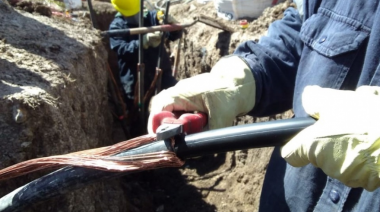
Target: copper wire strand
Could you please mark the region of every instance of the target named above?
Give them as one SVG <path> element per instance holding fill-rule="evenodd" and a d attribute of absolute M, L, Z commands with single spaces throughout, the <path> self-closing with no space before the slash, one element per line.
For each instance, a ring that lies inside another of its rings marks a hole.
<path fill-rule="evenodd" d="M 176 156 L 175 152 L 168 151 L 164 151 L 142 154 L 138 154 L 130 156 L 113 156 L 116 154 L 124 151 L 133 148 L 149 143 L 156 140 L 156 137 L 152 135 L 145 135 L 109 146 L 66 154 L 39 158 L 24 161 L 0 170 L 0 181 L 20 176 L 37 171 L 49 168 L 61 168 L 65 166 L 73 166 L 100 170 L 112 172 L 128 172 L 138 170 L 148 170 L 167 167 L 180 167 L 185 163 Z M 175 141 L 172 138 L 172 143 Z"/>

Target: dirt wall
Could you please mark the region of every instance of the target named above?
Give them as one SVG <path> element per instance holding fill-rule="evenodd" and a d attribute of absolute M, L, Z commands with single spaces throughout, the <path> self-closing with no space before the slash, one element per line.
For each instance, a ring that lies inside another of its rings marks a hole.
<path fill-rule="evenodd" d="M 0 0 L 0 130 L 1 168 L 29 159 L 66 153 L 113 144 L 111 130 L 113 120 L 108 107 L 107 86 L 107 72 L 106 67 L 107 53 L 97 32 L 89 28 L 87 23 L 73 21 L 62 18 L 51 18 L 14 9 L 5 2 Z M 115 211 L 125 208 L 126 202 L 121 197 L 123 193 L 117 180 L 110 182 L 97 184 L 49 201 L 43 205 L 36 206 L 32 211 Z M 0 183 L 0 197 L 16 188 L 46 173 L 41 172 L 29 175 Z M 111 204 L 102 202 L 105 195 Z"/>

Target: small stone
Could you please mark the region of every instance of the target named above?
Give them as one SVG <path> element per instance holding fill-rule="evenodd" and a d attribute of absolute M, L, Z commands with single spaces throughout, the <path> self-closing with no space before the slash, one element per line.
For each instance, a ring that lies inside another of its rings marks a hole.
<path fill-rule="evenodd" d="M 14 55 L 9 51 L 5 54 L 10 57 L 14 57 Z"/>
<path fill-rule="evenodd" d="M 14 106 L 13 111 L 14 119 L 16 123 L 21 123 L 25 122 L 27 118 L 27 114 L 26 111 L 18 106 Z"/>
<path fill-rule="evenodd" d="M 24 148 L 30 147 L 29 146 L 33 143 L 31 142 L 23 142 L 22 144 L 21 142 L 21 147 Z"/>
<path fill-rule="evenodd" d="M 189 12 L 196 10 L 197 8 L 195 5 L 191 4 L 189 10 Z"/>

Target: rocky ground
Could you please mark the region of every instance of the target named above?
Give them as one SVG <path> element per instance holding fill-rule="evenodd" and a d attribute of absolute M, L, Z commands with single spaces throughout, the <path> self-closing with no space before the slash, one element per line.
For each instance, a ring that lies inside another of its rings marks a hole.
<path fill-rule="evenodd" d="M 61 154 L 108 145 L 127 139 L 120 128 L 118 123 L 112 116 L 108 92 L 109 74 L 107 70 L 109 64 L 113 72 L 118 72 L 114 54 L 109 50 L 107 40 L 101 37 L 99 31 L 92 28 L 88 13 L 78 11 L 79 16 L 72 18 L 61 16 L 51 9 L 53 4 L 0 0 L 0 106 L 2 113 L 0 113 L 0 169 L 32 158 Z M 31 207 L 27 211 L 148 211 L 166 212 L 179 211 L 257 211 L 263 178 L 272 148 L 261 148 L 213 155 L 187 160 L 184 166 L 179 169 L 167 168 L 133 174 L 107 181 L 102 181 Z M 287 2 L 266 10 L 258 20 L 249 20 L 249 28 L 241 30 L 237 21 L 226 21 L 218 19 L 213 3 L 201 4 L 192 2 L 173 5 L 170 10 L 172 15 L 180 22 L 190 22 L 194 16 L 206 15 L 228 26 L 234 32 L 227 32 L 199 23 L 186 29 L 181 46 L 177 78 L 182 79 L 204 72 L 208 72 L 220 57 L 232 53 L 238 44 L 246 40 L 257 40 L 264 35 L 269 24 L 282 16 L 284 9 L 293 5 Z M 115 13 L 109 2 L 93 2 L 99 30 L 106 30 Z M 0 182 L 0 196 L 7 194 L 18 187 L 51 171 L 51 170 Z M 242 124 L 281 118 L 291 116 L 291 112 L 261 119 L 247 116 L 237 118 L 236 124 Z M 177 42 L 166 44 L 167 51 L 174 52 Z"/>

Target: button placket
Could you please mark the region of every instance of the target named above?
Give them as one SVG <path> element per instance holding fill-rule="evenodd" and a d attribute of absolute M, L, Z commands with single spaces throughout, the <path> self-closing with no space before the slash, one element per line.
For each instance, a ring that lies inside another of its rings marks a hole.
<path fill-rule="evenodd" d="M 340 198 L 340 196 L 339 192 L 333 189 L 332 191 L 331 189 L 329 196 L 332 202 L 336 203 L 339 202 Z"/>
<path fill-rule="evenodd" d="M 342 212 L 344 204 L 345 203 L 348 197 L 348 195 L 351 189 L 338 181 L 339 180 L 330 179 L 332 178 L 328 177 L 326 185 L 322 194 L 315 208 L 314 209 L 315 212 L 326 211 Z"/>
<path fill-rule="evenodd" d="M 322 36 L 319 40 L 319 42 L 320 44 L 326 41 L 327 37 L 328 36 Z"/>

